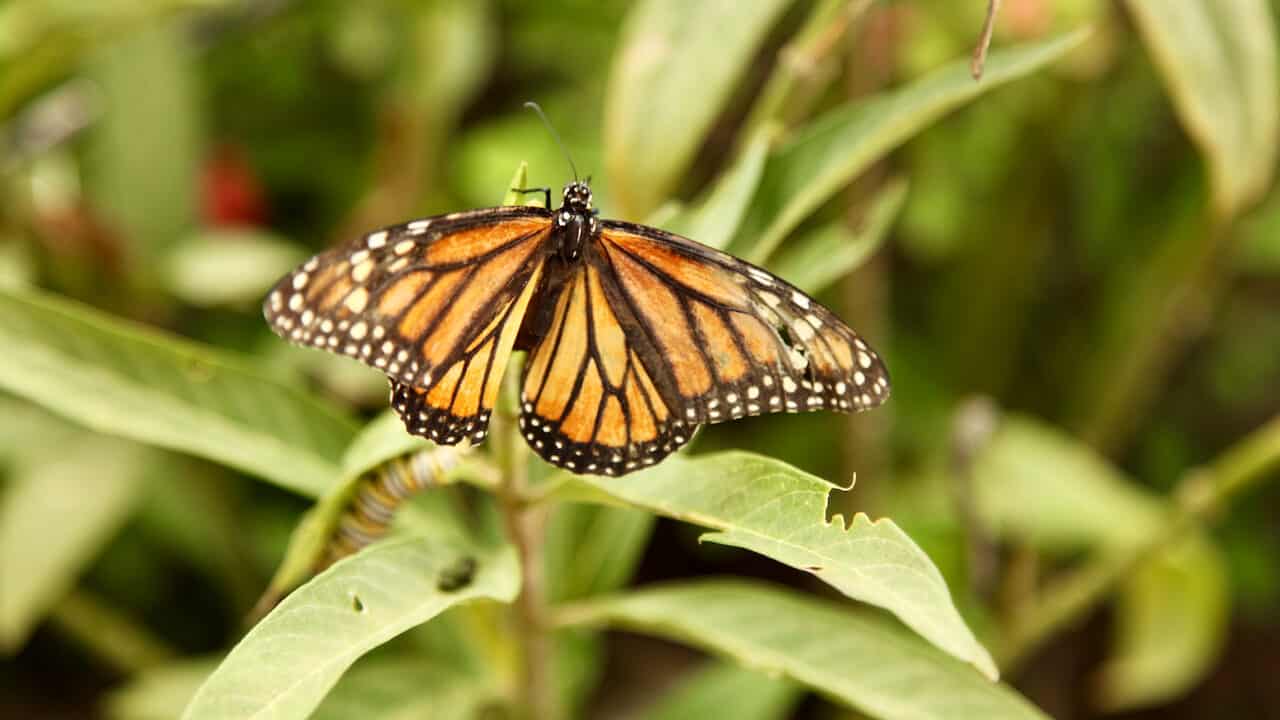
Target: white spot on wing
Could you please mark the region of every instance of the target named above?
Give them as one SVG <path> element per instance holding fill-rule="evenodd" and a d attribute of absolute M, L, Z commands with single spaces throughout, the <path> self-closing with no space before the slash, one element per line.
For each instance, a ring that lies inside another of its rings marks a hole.
<path fill-rule="evenodd" d="M 343 304 L 353 313 L 361 313 L 365 309 L 369 296 L 368 291 L 361 286 L 350 293 Z"/>

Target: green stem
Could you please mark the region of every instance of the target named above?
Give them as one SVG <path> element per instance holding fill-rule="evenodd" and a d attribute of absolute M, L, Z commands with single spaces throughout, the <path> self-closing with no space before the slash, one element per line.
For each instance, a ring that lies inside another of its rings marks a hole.
<path fill-rule="evenodd" d="M 836 49 L 855 19 L 871 5 L 870 0 L 824 0 L 815 7 L 796 36 L 779 51 L 777 68 L 772 74 L 753 107 L 740 137 L 744 145 L 755 133 L 771 126 L 783 127 L 784 115 L 795 109 L 790 101 L 796 97 L 798 89 L 812 81 L 821 82 L 826 75 L 817 71 Z"/>
<path fill-rule="evenodd" d="M 1049 586 L 1026 612 L 1016 616 L 1007 631 L 999 661 L 1002 671 L 1007 672 L 1054 635 L 1079 619 L 1101 602 L 1136 569 L 1156 556 L 1203 522 L 1210 520 L 1234 498 L 1268 476 L 1270 472 L 1280 466 L 1280 416 L 1277 416 L 1218 457 L 1211 465 L 1188 472 L 1180 482 L 1174 494 L 1175 504 L 1166 521 L 1143 542 L 1122 550 L 1107 553 Z"/>
<path fill-rule="evenodd" d="M 497 492 L 508 537 L 517 549 L 521 568 L 521 590 L 515 605 L 515 617 L 521 657 L 516 708 L 519 715 L 536 720 L 546 720 L 556 717 L 555 698 L 551 681 L 552 639 L 546 622 L 547 603 L 543 571 L 543 531 L 546 510 L 525 501 L 528 494 L 527 447 L 517 428 L 515 408 L 518 404 L 519 359 L 514 357 L 507 370 L 504 397 L 494 416 L 492 439 L 502 479 Z"/>
<path fill-rule="evenodd" d="M 51 619 L 60 630 L 72 637 L 97 657 L 124 674 L 132 674 L 147 668 L 159 665 L 173 658 L 175 653 L 143 628 L 137 625 L 130 619 L 83 590 L 75 590 L 67 595 L 53 610 Z"/>
<path fill-rule="evenodd" d="M 1167 238 L 1145 261 L 1137 274 L 1117 274 L 1104 302 L 1098 347 L 1081 374 L 1085 384 L 1079 393 L 1073 425 L 1082 439 L 1106 455 L 1123 448 L 1138 420 L 1162 386 L 1169 370 L 1195 333 L 1195 318 L 1205 316 L 1207 309 L 1196 304 L 1210 301 L 1222 278 L 1217 264 L 1224 240 L 1230 236 L 1228 223 L 1207 213 L 1206 209 L 1189 201 L 1160 228 Z M 1190 183 L 1184 193 L 1200 192 L 1198 187 Z"/>

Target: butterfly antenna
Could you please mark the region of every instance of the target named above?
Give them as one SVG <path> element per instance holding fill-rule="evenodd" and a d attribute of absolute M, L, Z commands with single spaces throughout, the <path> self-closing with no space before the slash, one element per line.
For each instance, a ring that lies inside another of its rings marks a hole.
<path fill-rule="evenodd" d="M 575 182 L 578 182 L 578 173 L 571 157 L 566 147 L 558 133 L 545 114 L 540 106 L 536 102 L 530 101 L 524 102 L 524 107 L 531 109 L 538 115 L 563 152 L 573 173 Z"/>

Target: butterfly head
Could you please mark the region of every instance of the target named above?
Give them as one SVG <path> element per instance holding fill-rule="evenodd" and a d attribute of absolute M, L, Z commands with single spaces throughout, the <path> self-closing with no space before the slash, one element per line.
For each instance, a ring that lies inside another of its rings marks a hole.
<path fill-rule="evenodd" d="M 558 230 L 558 245 L 562 258 L 569 262 L 576 261 L 580 256 L 584 246 L 598 231 L 598 224 L 595 212 L 590 205 L 592 197 L 588 182 L 576 180 L 565 187 L 563 195 L 563 204 L 556 214 L 555 222 Z"/>
<path fill-rule="evenodd" d="M 574 181 L 565 186 L 563 193 L 563 209 L 576 214 L 591 214 L 592 193 L 588 181 Z"/>

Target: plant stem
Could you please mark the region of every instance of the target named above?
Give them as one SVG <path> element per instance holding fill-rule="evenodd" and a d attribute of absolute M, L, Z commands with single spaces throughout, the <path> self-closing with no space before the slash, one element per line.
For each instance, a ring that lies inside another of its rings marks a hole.
<path fill-rule="evenodd" d="M 975 81 L 981 79 L 987 54 L 991 41 L 994 29 L 996 16 L 1000 6 L 1000 0 L 989 0 L 987 12 L 981 33 L 973 54 L 970 68 L 971 74 Z"/>
<path fill-rule="evenodd" d="M 783 115 L 796 109 L 790 101 L 794 100 L 800 86 L 813 80 L 824 86 L 829 77 L 818 70 L 829 59 L 855 19 L 871 5 L 870 0 L 825 0 L 815 6 L 801 29 L 779 52 L 777 68 L 772 74 L 751 110 L 740 137 L 744 145 L 759 129 L 784 122 Z M 811 88 L 811 95 L 817 95 L 817 88 Z"/>
<path fill-rule="evenodd" d="M 514 409 L 518 402 L 519 361 L 514 358 L 507 370 L 504 397 L 494 417 L 493 442 L 502 478 L 497 493 L 508 538 L 516 547 L 521 569 L 521 590 L 515 605 L 515 619 L 521 659 L 519 674 L 517 714 L 522 717 L 545 720 L 556 717 L 555 700 L 551 678 L 552 644 L 546 621 L 547 607 L 543 574 L 543 534 L 545 511 L 541 506 L 529 504 L 526 500 L 528 493 L 527 448 L 517 429 Z"/>
<path fill-rule="evenodd" d="M 130 674 L 165 663 L 175 656 L 174 652 L 145 629 L 85 591 L 77 589 L 68 594 L 53 608 L 51 619 L 60 630 L 73 637 L 97 657 L 124 674 Z"/>
<path fill-rule="evenodd" d="M 1076 621 L 1103 600 L 1138 567 L 1154 558 L 1201 523 L 1212 518 L 1236 496 L 1268 476 L 1269 472 L 1280 466 L 1280 416 L 1277 416 L 1222 454 L 1209 466 L 1191 470 L 1183 477 L 1174 493 L 1174 506 L 1165 523 L 1146 540 L 1128 548 L 1107 553 L 1050 585 L 1028 611 L 1017 616 L 1007 631 L 999 661 L 1002 670 L 1007 672 L 1059 631 Z"/>

